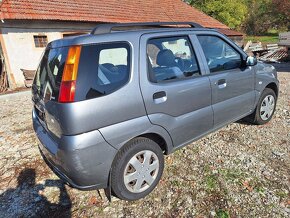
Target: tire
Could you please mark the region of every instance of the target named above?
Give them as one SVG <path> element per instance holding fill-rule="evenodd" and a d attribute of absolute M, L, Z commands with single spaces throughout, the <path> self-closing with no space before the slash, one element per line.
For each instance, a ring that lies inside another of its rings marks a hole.
<path fill-rule="evenodd" d="M 112 166 L 111 177 L 111 186 L 113 195 L 121 199 L 130 201 L 137 200 L 146 196 L 155 188 L 159 181 L 162 175 L 164 167 L 164 158 L 163 153 L 159 145 L 153 141 L 147 138 L 141 137 L 134 139 L 125 145 L 119 152 L 116 156 Z M 146 160 L 150 160 L 147 162 Z"/>
<path fill-rule="evenodd" d="M 253 114 L 248 117 L 248 120 L 252 123 L 258 125 L 262 125 L 268 123 L 272 118 L 276 108 L 277 97 L 275 93 L 272 89 L 266 88 L 265 89 L 261 95 L 256 108 Z"/>

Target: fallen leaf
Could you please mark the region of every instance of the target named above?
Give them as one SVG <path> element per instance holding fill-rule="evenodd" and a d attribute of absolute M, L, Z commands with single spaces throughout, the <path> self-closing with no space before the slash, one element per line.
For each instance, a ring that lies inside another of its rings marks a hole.
<path fill-rule="evenodd" d="M 171 165 L 173 163 L 173 159 L 171 157 L 167 157 L 169 158 L 166 158 L 166 163 L 167 165 Z"/>
<path fill-rule="evenodd" d="M 92 196 L 89 201 L 89 204 L 92 205 L 96 205 L 98 202 L 97 198 L 94 196 Z"/>
<path fill-rule="evenodd" d="M 243 184 L 243 185 L 248 191 L 252 192 L 253 191 L 253 187 L 251 187 L 248 181 L 244 181 Z"/>

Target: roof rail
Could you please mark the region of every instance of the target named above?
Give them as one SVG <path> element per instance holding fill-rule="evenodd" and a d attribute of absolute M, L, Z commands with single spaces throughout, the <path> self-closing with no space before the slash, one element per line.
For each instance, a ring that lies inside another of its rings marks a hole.
<path fill-rule="evenodd" d="M 143 23 L 116 23 L 98 24 L 91 32 L 92 35 L 97 34 L 102 34 L 109 33 L 111 32 L 113 28 L 121 27 L 125 28 L 126 27 L 158 27 L 175 26 L 186 25 L 191 27 L 192 28 L 203 28 L 201 25 L 193 22 L 147 22 Z"/>

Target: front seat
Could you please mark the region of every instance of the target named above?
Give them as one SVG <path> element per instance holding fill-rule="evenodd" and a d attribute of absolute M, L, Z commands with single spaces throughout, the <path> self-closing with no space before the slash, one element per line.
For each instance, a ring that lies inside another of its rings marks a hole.
<path fill-rule="evenodd" d="M 167 80 L 178 78 L 183 78 L 185 77 L 183 73 L 178 66 L 175 60 L 175 57 L 172 51 L 168 49 L 164 49 L 159 52 L 157 56 L 156 63 L 160 66 L 153 69 L 155 76 L 157 82 Z"/>

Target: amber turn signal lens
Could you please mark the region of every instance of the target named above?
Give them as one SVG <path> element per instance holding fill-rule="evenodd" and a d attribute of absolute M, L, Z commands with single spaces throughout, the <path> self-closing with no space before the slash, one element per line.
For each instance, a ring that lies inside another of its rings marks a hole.
<path fill-rule="evenodd" d="M 64 70 L 62 77 L 62 81 L 60 87 L 59 98 L 59 102 L 64 103 L 74 102 L 75 93 L 76 89 L 76 82 L 78 70 L 80 56 L 81 50 L 81 46 L 73 46 L 69 48 L 68 54 L 65 65 Z"/>
<path fill-rule="evenodd" d="M 80 56 L 81 50 L 81 46 L 74 46 L 69 48 L 67 59 L 65 65 L 63 74 L 62 79 L 63 83 L 65 81 L 75 81 L 77 78 L 78 69 Z"/>

